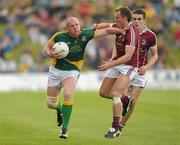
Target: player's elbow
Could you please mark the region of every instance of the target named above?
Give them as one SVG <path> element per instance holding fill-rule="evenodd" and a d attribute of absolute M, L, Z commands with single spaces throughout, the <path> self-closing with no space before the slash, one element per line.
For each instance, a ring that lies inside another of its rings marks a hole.
<path fill-rule="evenodd" d="M 132 55 L 127 54 L 126 56 L 126 60 L 129 61 L 131 60 L 132 56 Z"/>
<path fill-rule="evenodd" d="M 155 57 L 155 61 L 159 60 L 158 59 L 158 54 L 156 54 Z"/>

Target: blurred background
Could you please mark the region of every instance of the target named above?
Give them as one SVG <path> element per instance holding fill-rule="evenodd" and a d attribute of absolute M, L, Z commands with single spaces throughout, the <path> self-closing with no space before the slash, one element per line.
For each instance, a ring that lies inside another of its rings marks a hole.
<path fill-rule="evenodd" d="M 145 0 L 147 1 L 139 0 L 12 0 L 0 0 L 0 73 L 7 73 L 16 72 L 20 73 L 29 72 L 47 72 L 48 70 L 49 60 L 41 50 L 47 41 L 55 32 L 64 30 L 65 24 L 65 19 L 70 16 L 77 16 L 80 20 L 83 28 L 89 28 L 93 23 L 104 22 L 114 22 L 114 12 L 115 8 L 125 5 L 129 7 L 132 11 L 136 8 L 143 8 L 147 14 L 147 25 L 158 35 L 158 47 L 159 59 L 152 69 L 176 69 L 180 68 L 180 0 Z M 100 60 L 106 60 L 110 58 L 114 44 L 112 43 L 113 37 L 104 37 L 104 38 L 92 41 L 88 44 L 86 54 L 86 61 L 84 70 L 96 69 L 97 65 Z"/>

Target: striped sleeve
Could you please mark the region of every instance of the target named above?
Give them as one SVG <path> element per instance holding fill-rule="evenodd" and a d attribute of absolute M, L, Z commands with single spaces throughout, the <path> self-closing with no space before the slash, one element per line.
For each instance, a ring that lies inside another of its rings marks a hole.
<path fill-rule="evenodd" d="M 127 31 L 126 40 L 126 45 L 134 47 L 136 47 L 136 36 L 135 31 L 133 27 L 130 27 L 129 31 Z"/>

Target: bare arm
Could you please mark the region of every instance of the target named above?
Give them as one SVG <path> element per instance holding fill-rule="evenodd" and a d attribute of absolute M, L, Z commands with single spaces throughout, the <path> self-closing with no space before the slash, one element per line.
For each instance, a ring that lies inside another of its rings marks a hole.
<path fill-rule="evenodd" d="M 149 62 L 145 65 L 141 67 L 140 66 L 139 73 L 140 75 L 144 75 L 147 70 L 153 65 L 154 65 L 158 58 L 157 46 L 155 46 L 151 48 L 151 51 L 152 55 L 149 60 Z"/>
<path fill-rule="evenodd" d="M 135 47 L 127 46 L 126 45 L 125 51 L 125 55 L 124 55 L 118 59 L 112 62 L 111 63 L 110 67 L 113 67 L 118 65 L 123 64 L 131 60 L 132 57 L 134 53 L 135 49 Z"/>
<path fill-rule="evenodd" d="M 127 61 L 128 63 L 129 59 L 130 61 L 134 53 L 135 49 L 135 47 L 127 46 L 126 45 L 125 51 L 125 55 L 124 55 L 118 59 L 114 61 L 107 62 L 103 64 L 98 67 L 98 70 L 103 71 L 115 66 L 126 63 Z"/>
<path fill-rule="evenodd" d="M 116 53 L 116 47 L 114 47 L 113 50 L 111 58 L 111 60 L 115 57 Z"/>
<path fill-rule="evenodd" d="M 96 29 L 94 36 L 94 38 L 103 37 L 104 36 L 116 34 L 123 33 L 124 31 L 124 29 L 122 29 L 111 27 L 107 27 L 109 28 L 100 29 Z"/>
<path fill-rule="evenodd" d="M 93 24 L 92 27 L 96 29 L 104 29 L 102 28 L 112 27 L 113 23 L 101 23 L 97 24 Z"/>
<path fill-rule="evenodd" d="M 157 46 L 156 46 L 152 48 L 151 49 L 152 56 L 150 58 L 148 63 L 146 65 L 148 70 L 152 65 L 154 65 L 158 58 Z"/>
<path fill-rule="evenodd" d="M 44 47 L 43 50 L 47 56 L 51 56 L 52 48 L 54 44 L 53 42 L 49 41 L 48 42 Z"/>

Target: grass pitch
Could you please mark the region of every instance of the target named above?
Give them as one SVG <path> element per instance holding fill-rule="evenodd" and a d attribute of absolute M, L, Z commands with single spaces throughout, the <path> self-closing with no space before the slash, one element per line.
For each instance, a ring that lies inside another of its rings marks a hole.
<path fill-rule="evenodd" d="M 180 143 L 180 92 L 179 90 L 145 90 L 141 95 L 135 113 L 129 121 L 124 130 L 122 135 L 114 139 L 108 139 L 104 138 L 104 133 L 108 130 L 111 125 L 112 117 L 111 100 L 103 99 L 99 97 L 97 92 L 76 92 L 74 96 L 74 102 L 72 115 L 69 127 L 69 138 L 65 140 L 58 138 L 59 129 L 56 125 L 56 114 L 54 110 L 47 109 L 45 94 L 40 92 L 35 93 L 29 92 L 22 92 L 0 93 L 0 145 L 119 145 L 179 145 Z"/>

